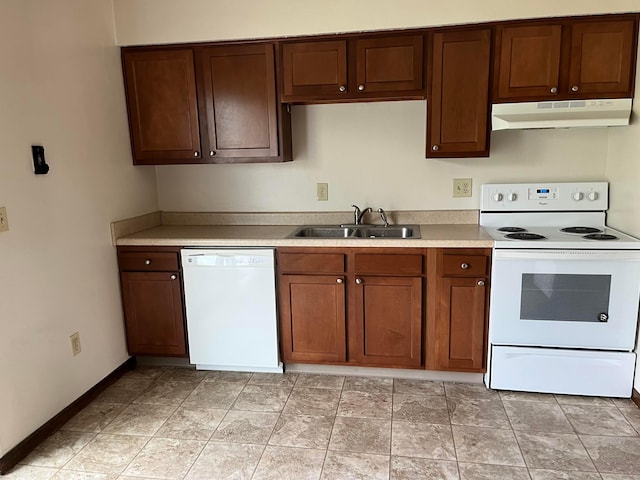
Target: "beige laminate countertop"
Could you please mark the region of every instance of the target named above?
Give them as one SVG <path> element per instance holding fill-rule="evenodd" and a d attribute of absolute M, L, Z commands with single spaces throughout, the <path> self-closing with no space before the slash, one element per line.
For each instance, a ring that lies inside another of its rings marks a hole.
<path fill-rule="evenodd" d="M 286 238 L 299 226 L 293 225 L 174 225 L 163 225 L 140 231 L 117 239 L 116 244 L 120 246 L 174 246 L 197 247 L 250 247 L 265 246 L 282 247 L 286 246 L 341 247 L 448 247 L 489 248 L 493 246 L 493 240 L 478 224 L 420 224 L 421 239 L 328 239 Z"/>

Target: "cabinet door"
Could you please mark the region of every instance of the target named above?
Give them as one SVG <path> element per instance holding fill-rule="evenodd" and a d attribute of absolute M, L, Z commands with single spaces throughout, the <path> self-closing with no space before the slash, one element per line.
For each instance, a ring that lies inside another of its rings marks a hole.
<path fill-rule="evenodd" d="M 126 86 L 126 93 L 134 160 L 134 164 L 191 163 L 200 158 L 201 153 L 193 53 L 189 48 L 182 50 L 172 50 L 124 51 L 123 56 L 123 63 Z"/>
<path fill-rule="evenodd" d="M 354 295 L 354 328 L 350 335 L 351 339 L 349 360 L 363 364 L 396 367 L 421 367 L 422 323 L 422 279 L 415 277 L 367 277 L 357 277 Z"/>
<path fill-rule="evenodd" d="M 635 60 L 634 44 L 635 38 L 635 22 L 631 20 L 621 21 L 582 23 L 577 23 L 572 26 L 571 43 L 571 54 L 569 76 L 569 92 L 578 97 L 593 94 L 610 97 L 632 96 L 632 76 Z"/>
<path fill-rule="evenodd" d="M 442 277 L 440 285 L 438 303 L 436 338 L 435 337 L 437 369 L 476 372 L 486 372 L 485 341 L 488 289 L 486 285 L 486 278 L 462 278 Z"/>
<path fill-rule="evenodd" d="M 278 281 L 282 353 L 284 362 L 344 362 L 346 358 L 345 291 L 343 276 L 281 275 Z"/>
<path fill-rule="evenodd" d="M 300 101 L 295 97 L 307 97 L 303 100 L 308 100 L 337 97 L 347 94 L 347 43 L 345 39 L 336 41 L 302 42 L 282 45 L 283 77 L 283 101 Z"/>
<path fill-rule="evenodd" d="M 121 280 L 129 354 L 186 356 L 186 349 L 182 295 L 179 272 L 121 272 Z"/>
<path fill-rule="evenodd" d="M 562 25 L 535 25 L 526 26 L 498 27 L 497 32 L 498 45 L 496 71 L 497 92 L 494 99 L 498 101 L 531 100 L 552 98 L 559 93 L 560 65 L 562 38 Z"/>
<path fill-rule="evenodd" d="M 423 35 L 414 35 L 412 36 L 384 37 L 375 37 L 355 40 L 356 64 L 356 91 L 365 96 L 370 93 L 381 92 L 394 92 L 423 93 Z"/>
<path fill-rule="evenodd" d="M 211 162 L 223 161 L 227 158 L 278 157 L 278 125 L 277 120 L 274 54 L 272 44 L 213 47 L 205 48 L 200 51 L 200 60 L 204 90 L 203 102 L 206 119 L 208 144 L 205 154 Z"/>
<path fill-rule="evenodd" d="M 491 30 L 474 30 L 434 34 L 430 89 L 428 94 L 427 111 L 427 157 L 464 157 L 489 156 L 489 131 L 488 127 L 490 50 Z"/>

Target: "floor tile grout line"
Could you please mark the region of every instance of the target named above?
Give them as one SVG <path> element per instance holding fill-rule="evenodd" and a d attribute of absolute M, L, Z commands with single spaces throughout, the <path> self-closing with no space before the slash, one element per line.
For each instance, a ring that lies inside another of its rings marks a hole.
<path fill-rule="evenodd" d="M 291 396 L 295 385 L 299 377 L 297 375 L 285 402 L 273 427 L 267 439 L 260 456 L 253 469 L 251 474 L 250 479 L 253 479 L 257 471 L 258 467 L 264 456 L 270 441 L 278 422 L 282 417 L 286 404 Z M 255 376 L 255 372 L 249 379 L 247 383 Z"/>

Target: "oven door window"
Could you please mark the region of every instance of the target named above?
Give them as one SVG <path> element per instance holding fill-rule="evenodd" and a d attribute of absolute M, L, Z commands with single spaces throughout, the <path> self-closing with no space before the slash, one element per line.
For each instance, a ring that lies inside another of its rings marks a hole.
<path fill-rule="evenodd" d="M 611 279 L 611 275 L 575 274 L 539 274 L 523 273 L 521 287 L 520 320 L 529 320 L 565 321 L 578 322 L 606 322 L 608 318 Z"/>

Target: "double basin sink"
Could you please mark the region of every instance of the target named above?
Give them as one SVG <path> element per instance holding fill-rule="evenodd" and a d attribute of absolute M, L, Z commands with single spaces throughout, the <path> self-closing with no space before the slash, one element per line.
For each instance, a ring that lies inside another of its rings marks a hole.
<path fill-rule="evenodd" d="M 421 239 L 420 227 L 416 225 L 392 225 L 388 226 L 370 225 L 321 225 L 303 226 L 298 228 L 287 237 L 292 238 L 326 238 L 337 239 L 341 238 L 350 239 L 374 239 L 378 238 L 397 239 Z"/>

